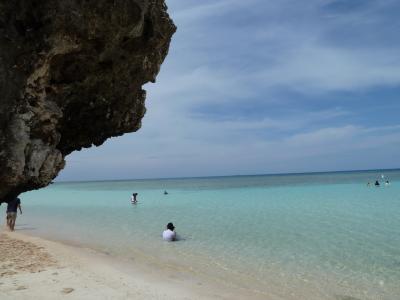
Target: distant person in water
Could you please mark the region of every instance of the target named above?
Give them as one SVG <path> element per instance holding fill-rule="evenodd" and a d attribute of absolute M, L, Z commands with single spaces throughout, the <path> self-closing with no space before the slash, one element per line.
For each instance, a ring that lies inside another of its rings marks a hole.
<path fill-rule="evenodd" d="M 14 198 L 8 202 L 7 209 L 7 225 L 10 231 L 14 231 L 15 224 L 17 216 L 17 211 L 19 208 L 20 214 L 22 214 L 21 203 L 20 199 L 17 197 L 16 197 Z"/>
<path fill-rule="evenodd" d="M 175 227 L 174 227 L 173 223 L 168 223 L 165 230 L 164 231 L 162 235 L 163 236 L 163 240 L 171 242 L 176 240 L 176 232 L 174 231 Z"/>
<path fill-rule="evenodd" d="M 168 195 L 168 193 L 165 189 L 164 194 L 164 195 Z"/>
<path fill-rule="evenodd" d="M 385 183 L 385 185 L 390 185 L 390 183 L 388 179 Z"/>
<path fill-rule="evenodd" d="M 131 204 L 136 204 L 137 202 L 137 197 L 138 193 L 133 193 L 131 197 Z"/>
<path fill-rule="evenodd" d="M 370 182 L 369 183 L 368 181 L 367 186 L 370 186 Z"/>
<path fill-rule="evenodd" d="M 376 187 L 380 186 L 380 184 L 378 180 L 376 180 L 375 185 Z"/>

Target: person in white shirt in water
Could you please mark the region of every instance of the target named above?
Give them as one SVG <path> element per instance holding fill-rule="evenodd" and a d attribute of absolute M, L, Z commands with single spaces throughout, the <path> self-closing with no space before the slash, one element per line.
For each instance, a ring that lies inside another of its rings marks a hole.
<path fill-rule="evenodd" d="M 139 193 L 133 193 L 131 197 L 131 204 L 136 204 L 137 203 L 137 199 L 136 198 L 138 194 Z"/>
<path fill-rule="evenodd" d="M 168 223 L 166 227 L 166 230 L 163 231 L 163 235 L 162 235 L 164 240 L 167 241 L 171 242 L 176 240 L 176 232 L 174 231 L 175 227 L 174 227 L 173 223 Z"/>

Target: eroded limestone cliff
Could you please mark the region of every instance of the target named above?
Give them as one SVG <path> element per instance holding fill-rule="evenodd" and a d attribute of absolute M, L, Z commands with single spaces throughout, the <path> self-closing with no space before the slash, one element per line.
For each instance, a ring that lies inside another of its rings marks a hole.
<path fill-rule="evenodd" d="M 145 112 L 145 92 L 141 87 L 148 82 L 153 82 L 168 51 L 171 38 L 176 29 L 168 15 L 164 0 L 0 0 L 0 202 L 25 191 L 47 186 L 65 165 L 64 157 L 73 151 L 94 145 L 101 145 L 107 138 L 138 130 Z"/>

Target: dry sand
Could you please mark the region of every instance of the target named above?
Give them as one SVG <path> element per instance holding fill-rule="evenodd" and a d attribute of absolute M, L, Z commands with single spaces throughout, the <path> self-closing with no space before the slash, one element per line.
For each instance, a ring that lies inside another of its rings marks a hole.
<path fill-rule="evenodd" d="M 162 271 L 149 267 L 145 271 L 141 265 L 129 264 L 116 260 L 104 254 L 99 253 L 90 249 L 75 247 L 17 233 L 0 232 L 0 300 L 13 299 L 244 299 L 248 298 L 230 289 L 210 285 L 178 274 Z"/>

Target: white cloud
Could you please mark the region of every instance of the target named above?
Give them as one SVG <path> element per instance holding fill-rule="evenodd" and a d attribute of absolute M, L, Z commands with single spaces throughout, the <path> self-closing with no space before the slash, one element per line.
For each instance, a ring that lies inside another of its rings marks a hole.
<path fill-rule="evenodd" d="M 318 45 L 307 45 L 293 50 L 290 54 L 286 56 L 285 62 L 266 70 L 258 77 L 270 86 L 287 86 L 301 91 L 305 93 L 313 92 L 326 93 L 334 91 L 347 91 L 384 86 L 395 86 L 400 85 L 400 54 L 385 50 L 377 51 L 372 52 L 368 50 L 360 49 L 354 49 L 350 50 L 331 47 L 322 47 Z"/>
<path fill-rule="evenodd" d="M 300 171 L 398 166 L 400 162 L 398 156 L 390 155 L 400 150 L 400 125 L 387 123 L 377 126 L 361 120 L 359 109 L 352 106 L 340 106 L 327 97 L 337 92 L 354 92 L 400 86 L 400 45 L 394 40 L 385 37 L 387 20 L 381 11 L 396 1 L 369 1 L 360 9 L 344 13 L 324 10 L 324 5 L 333 1 L 319 0 L 305 1 L 277 0 L 273 1 L 255 0 L 243 1 L 236 0 L 194 1 L 169 0 L 170 13 L 179 27 L 169 54 L 155 85 L 148 85 L 147 112 L 140 132 L 110 140 L 102 147 L 75 153 L 68 159 L 68 167 L 60 178 L 136 178 Z M 238 111 L 238 106 L 266 112 L 257 117 Z M 208 110 L 199 111 L 199 105 L 211 110 L 219 105 L 220 118 L 211 117 Z M 287 99 L 288 91 L 296 91 L 302 98 Z M 343 38 L 351 32 L 357 41 Z M 382 97 L 376 101 L 382 106 L 386 99 Z M 375 27 L 382 36 L 373 35 Z"/>

